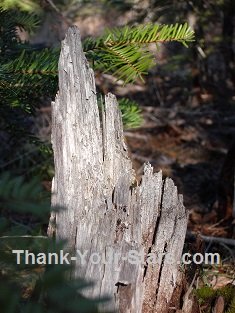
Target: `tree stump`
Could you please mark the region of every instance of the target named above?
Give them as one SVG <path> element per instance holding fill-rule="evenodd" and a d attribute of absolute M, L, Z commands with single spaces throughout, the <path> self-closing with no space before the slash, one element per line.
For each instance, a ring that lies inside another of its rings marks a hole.
<path fill-rule="evenodd" d="M 73 26 L 68 32 L 62 46 L 59 64 L 59 91 L 52 105 L 52 141 L 54 153 L 55 173 L 52 190 L 52 207 L 65 207 L 56 214 L 56 238 L 68 240 L 67 250 L 77 256 L 77 249 L 86 255 L 84 263 L 77 257 L 74 275 L 95 282 L 94 287 L 89 288 L 85 295 L 93 297 L 111 296 L 111 301 L 100 309 L 132 313 L 145 312 L 149 313 L 158 312 L 165 313 L 169 311 L 172 295 L 179 281 L 179 268 L 186 231 L 188 215 L 183 204 L 182 196 L 178 195 L 176 187 L 171 179 L 163 180 L 161 172 L 155 174 L 150 164 L 145 164 L 143 177 L 141 183 L 137 184 L 125 143 L 121 116 L 115 96 L 111 94 L 105 95 L 105 101 L 100 111 L 98 107 L 94 74 L 84 55 L 79 30 Z M 96 264 L 100 256 L 108 258 Z"/>

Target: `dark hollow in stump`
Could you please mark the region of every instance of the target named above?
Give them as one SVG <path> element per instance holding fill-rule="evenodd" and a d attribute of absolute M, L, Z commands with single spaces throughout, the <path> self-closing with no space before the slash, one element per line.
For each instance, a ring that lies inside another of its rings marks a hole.
<path fill-rule="evenodd" d="M 80 34 L 76 27 L 71 27 L 68 32 L 62 46 L 59 64 L 59 91 L 52 105 L 52 140 L 54 153 L 55 173 L 53 184 L 52 207 L 60 206 L 66 208 L 56 215 L 56 238 L 68 240 L 67 250 L 75 252 L 78 250 L 85 255 L 85 263 L 78 256 L 74 276 L 95 281 L 95 285 L 86 292 L 86 296 L 94 297 L 111 296 L 112 300 L 101 309 L 115 309 L 119 312 L 159 312 L 163 313 L 168 312 L 173 292 L 180 282 L 179 268 L 186 231 L 188 215 L 183 204 L 182 196 L 178 195 L 176 187 L 171 179 L 162 180 L 162 172 L 154 173 L 150 164 L 146 164 L 140 185 L 136 184 L 135 176 L 124 139 L 121 116 L 115 96 L 111 94 L 106 95 L 101 114 L 98 107 L 94 75 L 93 71 L 89 66 L 82 49 Z M 102 261 L 98 264 L 94 264 L 100 257 L 106 255 L 106 264 Z M 146 264 L 146 256 L 149 252 L 152 257 Z M 139 254 L 145 256 L 141 263 Z"/>

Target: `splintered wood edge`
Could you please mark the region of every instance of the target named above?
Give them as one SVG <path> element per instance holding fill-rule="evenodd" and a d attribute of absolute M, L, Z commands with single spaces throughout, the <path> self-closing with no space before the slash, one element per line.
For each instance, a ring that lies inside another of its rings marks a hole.
<path fill-rule="evenodd" d="M 115 96 L 111 94 L 105 96 L 104 110 L 100 121 L 95 87 L 94 74 L 87 62 L 83 51 L 79 32 L 76 27 L 72 27 L 68 32 L 62 46 L 59 67 L 59 83 L 60 89 L 52 106 L 52 141 L 54 153 L 56 170 L 52 193 L 52 207 L 62 203 L 67 207 L 67 212 L 58 215 L 57 224 L 59 222 L 61 237 L 69 238 L 75 249 L 79 244 L 78 240 L 84 240 L 85 246 L 89 243 L 86 239 L 90 236 L 94 246 L 97 239 L 95 233 L 87 223 L 95 223 L 98 218 L 101 227 L 105 209 L 113 210 L 113 189 L 122 182 L 129 181 L 130 187 L 135 179 L 135 175 L 125 142 L 120 110 Z M 178 194 L 176 187 L 171 179 L 162 180 L 162 172 L 153 173 L 153 168 L 148 162 L 144 167 L 144 173 L 140 185 L 132 188 L 132 194 L 129 205 L 132 209 L 136 208 L 139 215 L 133 226 L 135 237 L 135 245 L 156 251 L 164 251 L 166 244 L 174 251 L 176 259 L 179 257 L 173 243 L 178 243 L 178 253 L 180 251 L 184 242 L 183 238 L 186 232 L 187 216 L 182 201 L 182 196 Z M 144 292 L 136 277 L 136 294 L 144 293 L 145 304 L 149 299 L 150 295 L 153 299 L 152 308 L 162 302 L 167 302 L 172 292 L 171 288 L 167 293 L 163 275 L 171 273 L 169 280 L 165 283 L 172 284 L 172 275 L 175 276 L 176 268 L 169 269 L 162 259 L 157 270 L 148 266 L 146 270 L 143 284 L 147 286 Z M 102 242 L 103 248 L 112 245 L 115 231 L 111 229 L 114 233 L 104 237 L 106 241 Z M 95 268 L 89 267 L 92 278 L 103 274 Z M 120 251 L 125 248 L 125 241 L 132 238 L 130 234 L 125 239 L 120 241 Z M 96 288 L 99 292 L 106 285 L 102 279 Z M 114 210 L 110 217 L 117 219 L 119 213 Z M 78 236 L 79 230 L 84 230 L 83 236 Z M 138 278 L 144 269 L 138 268 Z M 132 312 L 140 312 L 137 306 Z M 74 142 L 74 146 L 65 146 Z M 106 197 L 107 204 L 103 203 Z M 67 195 L 63 190 L 68 190 Z M 112 289 L 112 284 L 107 287 Z"/>

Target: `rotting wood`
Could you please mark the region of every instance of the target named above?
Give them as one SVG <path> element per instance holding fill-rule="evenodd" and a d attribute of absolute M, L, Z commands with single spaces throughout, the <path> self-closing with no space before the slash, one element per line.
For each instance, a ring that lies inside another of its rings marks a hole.
<path fill-rule="evenodd" d="M 84 265 L 77 259 L 74 276 L 96 281 L 95 286 L 87 290 L 85 295 L 94 297 L 108 295 L 112 297 L 112 301 L 102 309 L 115 309 L 119 312 L 139 313 L 168 312 L 171 297 L 178 281 L 179 265 L 186 232 L 188 215 L 183 205 L 182 195 L 178 195 L 176 187 L 171 179 L 163 180 L 161 172 L 153 173 L 153 169 L 149 163 L 145 164 L 143 177 L 140 185 L 136 185 L 135 176 L 124 139 L 122 121 L 117 101 L 114 95 L 108 94 L 105 98 L 104 108 L 100 117 L 96 93 L 94 74 L 90 68 L 83 52 L 79 31 L 75 26 L 68 30 L 67 36 L 62 44 L 61 54 L 59 64 L 59 91 L 52 105 L 52 141 L 54 153 L 55 169 L 55 175 L 52 190 L 52 207 L 60 206 L 66 208 L 56 214 L 56 238 L 61 239 L 68 239 L 67 249 L 75 254 L 76 249 L 82 253 L 87 252 Z M 130 259 L 123 259 L 129 255 L 131 250 L 147 255 L 147 253 L 157 256 L 157 264 L 131 264 Z M 107 256 L 112 252 L 121 258 L 116 264 L 114 260 L 105 264 L 92 264 L 91 259 L 93 253 Z"/>

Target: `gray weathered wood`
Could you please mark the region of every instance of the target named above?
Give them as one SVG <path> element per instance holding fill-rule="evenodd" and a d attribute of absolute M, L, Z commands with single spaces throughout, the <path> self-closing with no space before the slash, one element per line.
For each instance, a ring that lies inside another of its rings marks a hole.
<path fill-rule="evenodd" d="M 111 309 L 115 308 L 120 312 L 136 313 L 141 312 L 167 312 L 172 294 L 176 286 L 179 266 L 187 225 L 187 214 L 183 204 L 182 196 L 178 195 L 176 187 L 171 179 L 163 180 L 161 172 L 153 174 L 153 169 L 150 164 L 145 164 L 144 173 L 140 186 L 136 184 L 135 176 L 124 139 L 121 116 L 115 96 L 108 94 L 105 98 L 104 109 L 99 112 L 93 71 L 89 67 L 83 52 L 78 28 L 73 27 L 69 29 L 66 37 L 62 44 L 61 54 L 59 64 L 59 91 L 52 106 L 52 138 L 55 166 L 55 174 L 53 186 L 52 207 L 60 206 L 67 208 L 56 215 L 56 235 L 58 239 L 68 239 L 68 250 L 74 253 L 78 249 L 82 252 L 87 251 L 85 264 L 81 264 L 78 258 L 74 275 L 96 282 L 95 286 L 87 291 L 85 295 L 93 297 L 107 295 L 112 296 L 112 301 L 105 308 Z M 117 265 L 114 261 L 105 264 L 92 264 L 90 260 L 92 253 L 107 254 L 112 250 L 123 257 L 127 256 L 131 249 L 146 254 L 150 252 L 158 256 L 158 263 L 154 265 L 148 264 L 131 264 L 129 260 L 120 259 Z"/>

